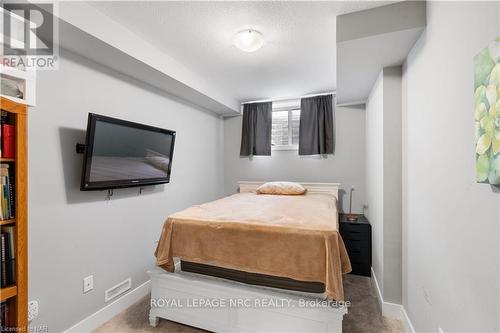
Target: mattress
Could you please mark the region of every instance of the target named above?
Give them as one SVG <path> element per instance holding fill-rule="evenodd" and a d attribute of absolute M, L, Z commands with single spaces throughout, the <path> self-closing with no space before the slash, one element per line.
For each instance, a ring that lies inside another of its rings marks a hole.
<path fill-rule="evenodd" d="M 241 193 L 208 203 L 191 207 L 170 216 L 165 223 L 156 251 L 157 265 L 172 273 L 175 268 L 173 258 L 177 257 L 189 262 L 209 265 L 251 273 L 262 274 L 307 282 L 318 282 L 324 284 L 328 297 L 339 301 L 344 300 L 342 274 L 349 272 L 351 268 L 345 247 L 338 231 L 338 216 L 336 198 L 326 194 L 315 194 L 296 196 L 268 195 L 259 195 L 252 193 Z"/>

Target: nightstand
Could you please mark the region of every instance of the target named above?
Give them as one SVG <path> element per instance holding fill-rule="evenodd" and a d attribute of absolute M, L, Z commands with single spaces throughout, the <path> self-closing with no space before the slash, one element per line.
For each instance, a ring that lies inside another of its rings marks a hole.
<path fill-rule="evenodd" d="M 358 221 L 348 221 L 345 214 L 340 214 L 339 219 L 340 233 L 346 247 L 348 253 L 352 268 L 351 274 L 366 276 L 371 276 L 372 253 L 371 242 L 371 225 L 364 215 L 358 215 Z"/>

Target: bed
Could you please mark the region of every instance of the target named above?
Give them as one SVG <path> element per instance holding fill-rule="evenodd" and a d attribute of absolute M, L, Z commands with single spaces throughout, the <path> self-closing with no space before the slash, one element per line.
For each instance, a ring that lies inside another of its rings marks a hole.
<path fill-rule="evenodd" d="M 325 296 L 330 300 L 344 301 L 342 275 L 350 271 L 349 259 L 338 230 L 337 196 L 339 184 L 323 183 L 304 183 L 308 194 L 300 196 L 258 195 L 254 191 L 263 182 L 239 182 L 240 193 L 209 203 L 191 207 L 181 212 L 171 215 L 165 223 L 156 252 L 157 264 L 167 272 L 158 269 L 150 272 L 152 279 L 152 300 L 161 295 L 178 296 L 182 299 L 198 296 L 212 298 L 217 295 L 228 298 L 238 296 L 286 299 L 297 304 L 278 313 L 276 309 L 219 308 L 206 317 L 206 309 L 189 309 L 190 316 L 183 313 L 186 309 L 152 306 L 150 314 L 151 325 L 155 325 L 160 317 L 215 331 L 281 331 L 285 321 L 296 322 L 287 330 L 336 332 L 341 331 L 342 316 L 346 313 L 345 307 L 308 309 L 296 309 L 301 300 L 308 299 L 322 300 Z M 269 312 L 273 313 L 270 326 L 259 328 L 256 321 L 261 317 L 269 319 Z M 223 313 L 217 320 L 215 313 Z M 254 319 L 245 322 L 246 316 Z M 180 258 L 182 262 L 176 262 L 175 258 Z M 214 296 L 214 290 L 220 291 Z"/>

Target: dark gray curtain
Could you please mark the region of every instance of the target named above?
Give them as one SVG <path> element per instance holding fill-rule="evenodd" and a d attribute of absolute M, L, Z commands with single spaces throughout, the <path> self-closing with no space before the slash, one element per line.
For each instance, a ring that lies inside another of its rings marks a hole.
<path fill-rule="evenodd" d="M 272 118 L 272 104 L 270 101 L 265 103 L 260 103 L 244 104 L 243 109 L 243 118 L 240 156 L 265 155 L 271 155 L 271 140 Z"/>
<path fill-rule="evenodd" d="M 334 150 L 334 132 L 333 109 L 333 95 L 323 95 L 301 99 L 301 108 L 299 134 L 299 155 L 333 154 Z"/>

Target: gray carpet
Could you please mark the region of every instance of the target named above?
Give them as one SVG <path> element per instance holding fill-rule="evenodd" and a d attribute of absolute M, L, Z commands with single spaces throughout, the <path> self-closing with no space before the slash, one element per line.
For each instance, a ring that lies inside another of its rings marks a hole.
<path fill-rule="evenodd" d="M 392 319 L 382 316 L 377 299 L 376 291 L 371 278 L 353 275 L 346 275 L 344 279 L 344 286 L 345 298 L 351 301 L 351 306 L 348 313 L 343 320 L 343 333 L 353 333 L 362 332 L 369 333 L 404 332 L 402 324 L 400 320 Z"/>
<path fill-rule="evenodd" d="M 349 309 L 349 313 L 344 317 L 343 324 L 343 333 L 355 333 L 359 332 L 368 333 L 390 333 L 403 332 L 403 327 L 399 320 L 390 319 L 382 316 L 377 302 L 376 293 L 370 278 L 352 275 L 346 275 L 344 281 L 344 287 L 346 296 L 346 300 L 350 300 L 352 305 Z M 148 320 L 149 302 L 149 296 L 145 298 L 133 305 L 104 324 L 95 330 L 94 333 L 127 333 L 140 332 L 187 333 L 206 332 L 202 330 L 161 319 L 159 325 L 155 328 L 151 327 Z"/>

